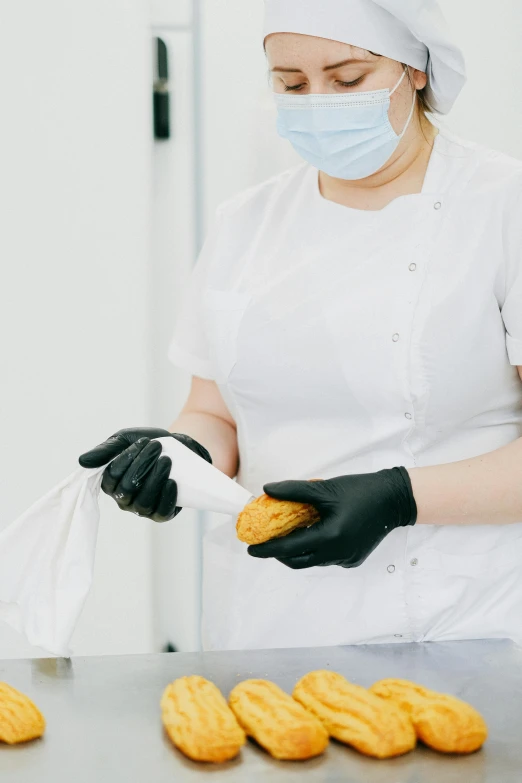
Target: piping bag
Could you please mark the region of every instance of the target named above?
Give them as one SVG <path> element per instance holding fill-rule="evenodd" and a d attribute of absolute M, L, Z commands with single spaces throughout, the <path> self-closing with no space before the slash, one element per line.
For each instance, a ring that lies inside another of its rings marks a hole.
<path fill-rule="evenodd" d="M 98 500 L 105 465 L 97 469 L 78 469 L 33 505 L 17 519 L 0 532 L 0 618 L 26 637 L 29 642 L 59 656 L 68 657 L 71 653 L 69 643 L 92 583 L 100 511 Z M 236 515 L 254 498 L 249 492 L 174 438 L 167 437 L 156 439 L 162 444 L 162 452 L 173 460 L 171 475 L 178 484 L 178 505 L 186 508 Z"/>

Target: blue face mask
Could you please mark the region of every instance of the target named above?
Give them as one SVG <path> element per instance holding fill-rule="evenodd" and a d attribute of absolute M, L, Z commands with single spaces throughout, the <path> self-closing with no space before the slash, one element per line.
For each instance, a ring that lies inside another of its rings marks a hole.
<path fill-rule="evenodd" d="M 348 180 L 358 180 L 369 176 L 379 170 L 393 154 L 410 123 L 415 105 L 416 95 L 415 91 L 409 118 L 401 134 L 397 136 L 390 122 L 388 114 L 390 98 L 406 75 L 406 70 L 392 91 L 387 89 L 346 94 L 293 95 L 283 94 L 274 95 L 278 111 L 277 129 L 280 136 L 289 140 L 300 156 L 320 170 L 333 177 Z"/>

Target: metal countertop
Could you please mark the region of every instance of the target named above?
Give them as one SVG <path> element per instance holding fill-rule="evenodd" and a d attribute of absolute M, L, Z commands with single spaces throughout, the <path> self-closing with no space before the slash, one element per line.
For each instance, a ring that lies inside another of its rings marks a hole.
<path fill-rule="evenodd" d="M 382 645 L 309 649 L 97 657 L 0 661 L 0 678 L 32 697 L 47 718 L 47 732 L 41 740 L 18 746 L 0 745 L 0 779 L 14 783 L 169 783 L 207 781 L 234 783 L 268 780 L 272 783 L 294 781 L 360 783 L 519 783 L 522 779 L 522 650 L 506 640 Z M 163 733 L 158 705 L 164 686 L 181 675 L 199 674 L 217 683 L 226 697 L 236 682 L 252 677 L 271 679 L 290 693 L 298 677 L 317 668 L 331 668 L 364 687 L 383 677 L 402 677 L 463 698 L 481 711 L 490 727 L 490 736 L 482 751 L 467 757 L 443 756 L 421 746 L 408 755 L 388 761 L 371 760 L 333 741 L 324 756 L 307 762 L 278 762 L 249 741 L 237 760 L 221 765 L 195 764 L 178 752 Z"/>

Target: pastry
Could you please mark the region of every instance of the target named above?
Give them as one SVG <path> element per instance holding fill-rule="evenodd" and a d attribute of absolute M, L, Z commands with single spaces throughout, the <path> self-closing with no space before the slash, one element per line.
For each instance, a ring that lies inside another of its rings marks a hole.
<path fill-rule="evenodd" d="M 361 686 L 351 684 L 340 674 L 327 670 L 319 670 L 307 674 L 296 684 L 293 694 L 294 698 L 321 720 L 331 736 L 366 755 L 382 759 L 400 755 L 412 750 L 416 744 L 416 735 L 408 713 L 393 704 L 382 699 Z"/>
<path fill-rule="evenodd" d="M 470 705 L 452 696 L 430 690 L 407 680 L 397 679 L 385 679 L 374 684 L 370 690 L 380 697 L 394 702 L 409 713 L 419 739 L 425 744 L 436 750 L 447 753 L 471 753 L 480 748 L 487 738 L 487 726 L 481 715 Z"/>
<path fill-rule="evenodd" d="M 230 694 L 229 703 L 240 724 L 248 735 L 252 737 L 275 758 L 289 760 L 301 760 L 311 758 L 322 753 L 328 745 L 329 739 L 327 732 L 319 721 L 290 696 L 273 683 L 265 680 L 250 679 L 239 683 Z"/>
<path fill-rule="evenodd" d="M 162 718 L 167 734 L 175 746 L 188 757 L 196 761 L 223 762 L 232 759 L 237 756 L 246 740 L 245 734 L 218 688 L 211 682 L 199 676 L 187 676 L 178 679 L 168 685 L 163 694 L 161 701 Z"/>
<path fill-rule="evenodd" d="M 291 501 L 279 500 L 264 494 L 247 504 L 238 517 L 236 527 L 238 540 L 250 545 L 263 543 L 272 539 L 282 537 L 300 527 L 309 527 L 321 519 L 319 513 L 312 505 Z"/>
<path fill-rule="evenodd" d="M 5 683 L 0 683 L 0 741 L 10 744 L 15 744 L 38 738 L 43 735 L 45 728 L 45 719 L 32 701 L 22 693 Z"/>

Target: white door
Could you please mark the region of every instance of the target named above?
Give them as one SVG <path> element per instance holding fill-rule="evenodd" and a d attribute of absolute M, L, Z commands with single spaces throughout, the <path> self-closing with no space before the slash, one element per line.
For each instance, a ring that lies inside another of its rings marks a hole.
<path fill-rule="evenodd" d="M 153 36 L 160 37 L 166 46 L 169 72 L 168 87 L 170 106 L 170 138 L 155 140 L 153 161 L 153 200 L 151 288 L 152 294 L 151 325 L 151 402 L 153 419 L 157 426 L 168 428 L 184 404 L 190 387 L 190 375 L 177 370 L 168 360 L 167 354 L 184 288 L 194 262 L 200 240 L 198 216 L 201 212 L 198 182 L 201 170 L 197 163 L 197 140 L 195 131 L 196 101 L 194 82 L 194 38 L 192 29 L 172 24 L 165 27 L 156 25 L 153 18 Z M 169 645 L 179 651 L 198 650 L 200 643 L 201 526 L 199 513 L 186 509 L 172 521 L 152 528 L 155 624 L 158 643 L 163 650 Z M 162 21 L 168 9 L 164 3 Z"/>
<path fill-rule="evenodd" d="M 0 165 L 2 304 L 0 308 L 1 358 L 0 408 L 2 441 L 1 459 L 0 527 L 5 525 L 75 468 L 78 455 L 121 427 L 149 423 L 148 279 L 151 152 L 151 85 L 149 12 L 147 0 L 86 0 L 67 3 L 62 0 L 23 0 L 3 5 L 0 32 L 0 75 L 2 102 Z M 142 652 L 153 649 L 150 525 L 119 510 L 104 496 L 94 585 L 72 644 L 77 654 Z M 38 654 L 6 627 L 0 625 L 0 658 Z"/>
<path fill-rule="evenodd" d="M 151 14 L 152 21 L 155 28 L 161 28 L 164 32 L 167 30 L 186 28 L 191 28 L 194 17 L 194 6 L 197 6 L 199 0 L 150 0 Z"/>
<path fill-rule="evenodd" d="M 155 301 L 152 331 L 154 372 L 153 410 L 156 426 L 168 426 L 179 411 L 187 396 L 190 378 L 169 365 L 166 354 L 183 288 L 218 202 L 298 161 L 291 148 L 279 139 L 275 131 L 273 106 L 267 86 L 264 60 L 259 40 L 261 24 L 262 0 L 192 0 L 190 14 L 186 5 L 175 0 L 152 0 L 153 32 L 164 40 L 168 48 L 171 107 L 171 139 L 156 142 L 154 150 L 154 207 L 153 252 Z M 169 643 L 180 651 L 200 649 L 201 531 L 224 520 L 224 515 L 197 513 L 185 510 L 174 521 L 153 530 L 153 564 L 157 637 L 162 646 Z"/>

